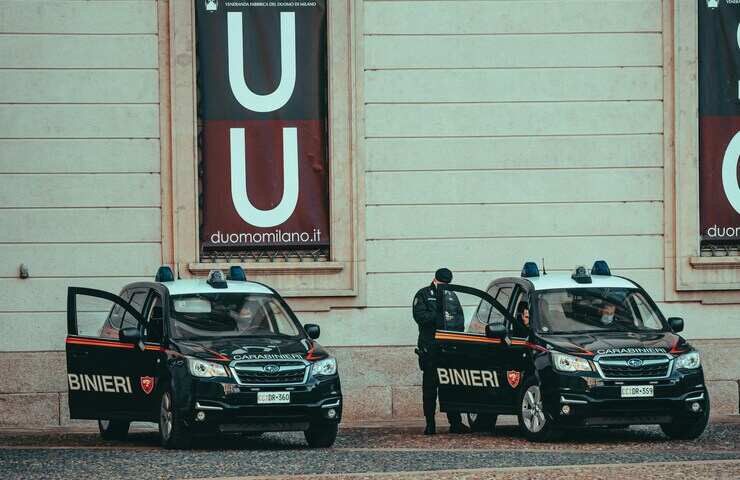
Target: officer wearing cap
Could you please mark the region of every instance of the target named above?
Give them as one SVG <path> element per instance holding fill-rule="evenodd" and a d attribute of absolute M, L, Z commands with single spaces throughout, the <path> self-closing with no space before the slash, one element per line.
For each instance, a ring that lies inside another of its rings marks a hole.
<path fill-rule="evenodd" d="M 419 328 L 419 332 L 417 353 L 419 357 L 419 365 L 423 373 L 422 389 L 423 393 L 423 406 L 426 423 L 425 434 L 431 435 L 436 433 L 435 417 L 438 385 L 434 354 L 435 331 L 439 329 L 463 331 L 464 325 L 464 318 L 462 308 L 456 295 L 450 291 L 445 292 L 443 298 L 437 286 L 451 282 L 453 277 L 452 272 L 446 268 L 441 268 L 436 271 L 432 284 L 421 288 L 416 294 L 413 301 L 413 317 Z M 470 430 L 462 422 L 460 412 L 447 412 L 451 433 L 466 433 Z"/>

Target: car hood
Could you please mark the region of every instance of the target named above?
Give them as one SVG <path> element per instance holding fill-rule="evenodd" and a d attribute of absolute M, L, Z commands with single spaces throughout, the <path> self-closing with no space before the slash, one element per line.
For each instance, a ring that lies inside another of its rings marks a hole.
<path fill-rule="evenodd" d="M 583 354 L 626 354 L 679 352 L 689 349 L 688 345 L 682 337 L 670 332 L 601 332 L 599 333 L 557 334 L 541 335 L 542 340 L 552 349 L 566 353 Z"/>
<path fill-rule="evenodd" d="M 223 338 L 188 340 L 179 340 L 174 343 L 175 348 L 182 354 L 205 359 L 226 361 L 237 360 L 280 360 L 303 359 L 313 360 L 328 355 L 316 341 L 304 338 L 250 337 L 227 337 Z"/>

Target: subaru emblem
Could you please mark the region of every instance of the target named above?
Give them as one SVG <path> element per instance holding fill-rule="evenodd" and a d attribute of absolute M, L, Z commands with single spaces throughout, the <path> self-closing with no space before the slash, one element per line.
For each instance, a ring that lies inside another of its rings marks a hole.
<path fill-rule="evenodd" d="M 263 367 L 263 370 L 268 373 L 276 373 L 280 370 L 280 366 L 273 364 L 268 364 Z"/>
<path fill-rule="evenodd" d="M 627 361 L 627 365 L 630 367 L 634 368 L 638 368 L 642 366 L 643 365 L 643 361 L 641 359 L 637 358 L 632 358 Z"/>

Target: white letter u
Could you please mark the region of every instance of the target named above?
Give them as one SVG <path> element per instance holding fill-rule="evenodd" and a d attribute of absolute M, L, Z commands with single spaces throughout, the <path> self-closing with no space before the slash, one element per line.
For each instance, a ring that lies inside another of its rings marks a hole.
<path fill-rule="evenodd" d="M 244 66 L 243 43 L 243 24 L 241 12 L 227 12 L 228 64 L 229 81 L 233 93 L 238 102 L 247 109 L 257 112 L 269 112 L 277 110 L 286 104 L 291 97 L 294 90 L 296 78 L 295 18 L 294 12 L 281 12 L 280 16 L 281 30 L 281 77 L 278 87 L 271 93 L 264 95 L 254 94 L 246 84 Z"/>
<path fill-rule="evenodd" d="M 737 168 L 740 155 L 740 131 L 733 136 L 727 147 L 723 158 L 722 169 L 722 182 L 724 192 L 730 204 L 737 213 L 740 213 L 740 186 L 737 179 Z"/>
<path fill-rule="evenodd" d="M 298 162 L 297 129 L 292 127 L 283 129 L 283 194 L 280 203 L 271 210 L 261 210 L 257 208 L 250 202 L 247 189 L 245 132 L 243 128 L 230 128 L 231 174 L 231 193 L 234 206 L 240 217 L 249 224 L 259 227 L 272 227 L 284 223 L 293 213 L 297 204 L 299 187 Z"/>

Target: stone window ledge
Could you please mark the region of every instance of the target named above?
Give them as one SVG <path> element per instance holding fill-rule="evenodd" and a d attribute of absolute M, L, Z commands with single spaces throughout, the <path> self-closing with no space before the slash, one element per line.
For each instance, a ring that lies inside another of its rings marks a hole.
<path fill-rule="evenodd" d="M 692 256 L 689 260 L 692 267 L 696 269 L 736 269 L 740 268 L 740 256 L 709 257 L 703 257 Z"/>
<path fill-rule="evenodd" d="M 217 269 L 222 270 L 227 270 L 232 266 L 241 266 L 249 276 L 250 272 L 261 274 L 328 274 L 340 272 L 344 269 L 344 264 L 340 262 L 252 262 L 248 263 L 191 263 L 187 266 L 191 273 L 198 276 L 207 275 L 209 271 Z"/>

